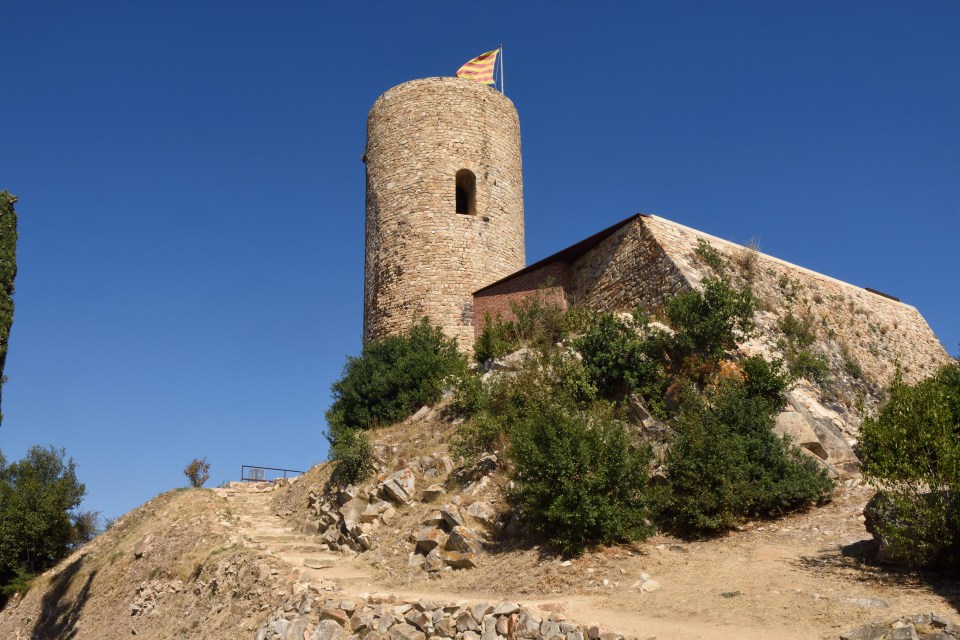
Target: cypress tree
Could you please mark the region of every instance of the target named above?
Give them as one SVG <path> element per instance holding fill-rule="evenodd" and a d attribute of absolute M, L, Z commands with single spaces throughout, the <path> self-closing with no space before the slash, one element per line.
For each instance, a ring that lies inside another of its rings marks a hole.
<path fill-rule="evenodd" d="M 4 369 L 10 332 L 13 321 L 14 305 L 13 299 L 14 287 L 14 280 L 17 272 L 16 259 L 17 225 L 17 217 L 14 206 L 18 198 L 3 189 L 0 193 L 0 401 L 2 401 L 2 387 L 5 380 Z M 2 423 L 2 412 L 0 412 L 0 423 Z"/>

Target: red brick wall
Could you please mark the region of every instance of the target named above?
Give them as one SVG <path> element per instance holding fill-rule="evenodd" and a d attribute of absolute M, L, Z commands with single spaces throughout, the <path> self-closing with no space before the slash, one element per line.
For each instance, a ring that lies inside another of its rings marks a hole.
<path fill-rule="evenodd" d="M 539 294 L 544 301 L 555 303 L 565 310 L 568 306 L 567 295 L 570 289 L 571 278 L 569 264 L 565 262 L 554 262 L 491 287 L 473 296 L 473 324 L 476 337 L 483 331 L 486 314 L 495 319 L 498 314 L 505 320 L 513 320 L 514 315 L 511 309 L 511 302 L 518 303 L 528 296 Z"/>

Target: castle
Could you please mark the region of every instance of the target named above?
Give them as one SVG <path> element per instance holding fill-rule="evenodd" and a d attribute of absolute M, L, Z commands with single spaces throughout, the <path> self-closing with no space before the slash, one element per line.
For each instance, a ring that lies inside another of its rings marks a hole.
<path fill-rule="evenodd" d="M 778 320 L 788 313 L 801 314 L 813 321 L 822 354 L 839 368 L 854 362 L 873 389 L 888 385 L 898 365 L 908 382 L 929 376 L 950 358 L 917 309 L 885 294 L 845 283 L 652 215 L 638 214 L 532 265 L 525 265 L 519 118 L 511 101 L 496 91 L 474 81 L 455 78 L 431 78 L 409 81 L 390 89 L 376 101 L 368 117 L 365 159 L 367 176 L 364 335 L 365 341 L 404 331 L 425 314 L 465 349 L 470 348 L 487 315 L 510 317 L 511 304 L 537 292 L 565 305 L 583 305 L 602 311 L 624 311 L 639 307 L 655 315 L 668 296 L 697 286 L 714 268 L 704 262 L 698 247 L 706 241 L 732 266 L 741 265 L 738 277 L 748 279 L 762 305 L 757 320 L 762 336 L 745 350 L 777 352 Z"/>

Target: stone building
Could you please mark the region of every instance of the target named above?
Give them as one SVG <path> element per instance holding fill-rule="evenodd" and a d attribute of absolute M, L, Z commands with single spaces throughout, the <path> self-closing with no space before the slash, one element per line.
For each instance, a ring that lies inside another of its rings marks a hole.
<path fill-rule="evenodd" d="M 417 319 L 427 316 L 467 349 L 473 342 L 472 292 L 525 266 L 524 231 L 519 119 L 511 101 L 495 90 L 471 80 L 452 78 L 430 78 L 406 82 L 387 91 L 375 103 L 368 116 L 365 161 L 367 174 L 364 339 L 369 340 L 404 331 Z"/>
<path fill-rule="evenodd" d="M 636 214 L 578 243 L 474 292 L 475 333 L 481 332 L 485 317 L 512 317 L 511 307 L 528 296 L 539 295 L 563 306 L 580 305 L 603 311 L 627 311 L 638 308 L 656 317 L 670 295 L 697 287 L 705 276 L 714 275 L 714 268 L 705 263 L 697 246 L 706 241 L 729 264 L 727 276 L 749 282 L 761 305 L 756 319 L 761 335 L 747 349 L 777 356 L 778 322 L 788 313 L 809 319 L 817 339 L 817 347 L 837 368 L 856 361 L 866 379 L 878 388 L 889 383 L 898 363 L 907 382 L 928 377 L 949 360 L 949 356 L 916 308 L 880 292 L 852 285 L 653 215 Z"/>
<path fill-rule="evenodd" d="M 743 348 L 777 355 L 778 320 L 788 313 L 801 314 L 813 323 L 819 347 L 836 368 L 855 362 L 874 390 L 888 384 L 898 363 L 907 382 L 927 376 L 950 358 L 917 309 L 884 294 L 839 281 L 652 215 L 638 214 L 530 266 L 525 266 L 521 159 L 518 115 L 512 103 L 497 91 L 468 79 L 431 78 L 406 82 L 382 94 L 369 113 L 365 156 L 367 176 L 364 337 L 369 340 L 401 332 L 425 314 L 468 350 L 486 317 L 511 316 L 511 305 L 534 293 L 563 305 L 584 305 L 598 310 L 624 311 L 639 307 L 656 316 L 669 295 L 696 287 L 712 270 L 697 254 L 698 241 L 708 241 L 731 265 L 734 277 L 749 278 L 762 307 L 757 319 L 761 337 Z"/>

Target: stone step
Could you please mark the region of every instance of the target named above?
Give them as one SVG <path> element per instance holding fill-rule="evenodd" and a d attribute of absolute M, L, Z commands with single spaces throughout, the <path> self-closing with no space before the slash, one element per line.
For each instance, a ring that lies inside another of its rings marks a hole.
<path fill-rule="evenodd" d="M 312 557 L 302 559 L 302 565 L 308 568 L 315 569 L 323 569 L 330 568 L 338 564 L 339 558 L 333 557 Z"/>
<path fill-rule="evenodd" d="M 287 534 L 283 535 L 279 534 L 260 534 L 256 532 L 248 533 L 248 537 L 252 540 L 263 544 L 292 543 L 305 541 L 299 534 Z"/>
<path fill-rule="evenodd" d="M 322 544 L 314 544 L 308 543 L 306 544 L 299 544 L 285 545 L 281 547 L 275 547 L 274 551 L 278 553 L 316 554 L 322 554 L 330 552 L 326 545 Z"/>

